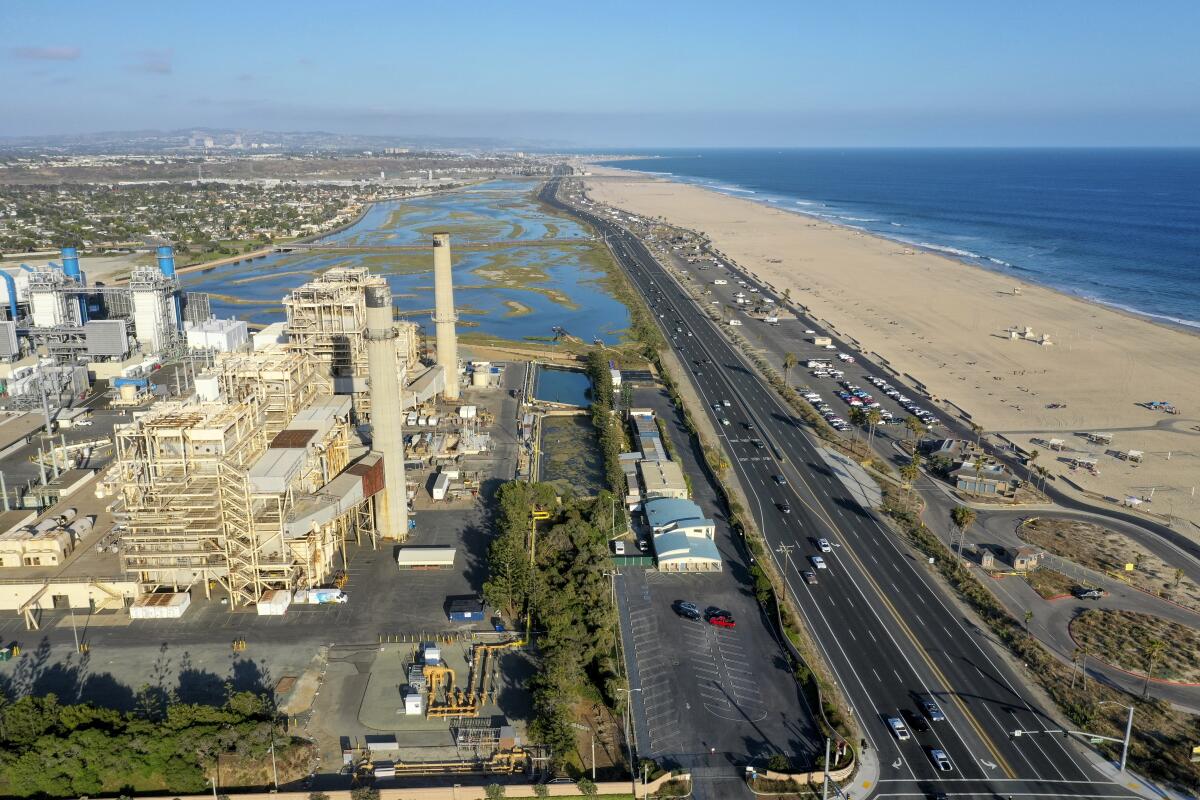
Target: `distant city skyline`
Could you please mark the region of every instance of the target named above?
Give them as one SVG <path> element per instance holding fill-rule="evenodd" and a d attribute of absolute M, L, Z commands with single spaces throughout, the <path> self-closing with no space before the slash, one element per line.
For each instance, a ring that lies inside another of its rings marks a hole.
<path fill-rule="evenodd" d="M 218 2 L 96 4 L 66 0 L 48 6 L 8 5 L 0 14 L 0 136 L 71 134 L 105 130 L 211 128 L 324 131 L 368 135 L 471 137 L 592 147 L 826 146 L 1200 146 L 1200 61 L 1194 54 L 1200 4 L 1172 0 L 1132 8 L 1117 2 L 985 5 L 926 0 L 905 4 L 870 2 L 849 7 L 800 3 L 760 3 L 737 11 L 728 3 L 496 4 L 424 4 L 261 2 L 225 6 Z"/>

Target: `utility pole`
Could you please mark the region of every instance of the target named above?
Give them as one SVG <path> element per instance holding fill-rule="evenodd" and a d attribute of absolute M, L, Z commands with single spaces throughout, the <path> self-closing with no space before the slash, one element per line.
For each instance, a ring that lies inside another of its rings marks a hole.
<path fill-rule="evenodd" d="M 795 567 L 791 557 L 791 553 L 795 549 L 795 545 L 790 545 L 780 544 L 776 549 L 776 551 L 783 555 L 787 563 L 795 570 Z"/>

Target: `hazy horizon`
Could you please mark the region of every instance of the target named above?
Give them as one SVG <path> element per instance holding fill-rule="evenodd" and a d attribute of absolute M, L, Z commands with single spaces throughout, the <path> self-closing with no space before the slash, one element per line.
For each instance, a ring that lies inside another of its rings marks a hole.
<path fill-rule="evenodd" d="M 968 7 L 940 0 L 839 10 L 770 2 L 747 14 L 716 3 L 621 4 L 565 8 L 544 2 L 446 9 L 348 2 L 331 18 L 327 4 L 273 0 L 222 12 L 218 4 L 129 2 L 117 7 L 67 0 L 50 7 L 10 6 L 0 13 L 0 136 L 37 136 L 101 131 L 203 127 L 422 137 L 481 137 L 514 142 L 549 142 L 583 148 L 748 146 L 1200 146 L 1200 72 L 1191 33 L 1200 28 L 1200 5 L 1162 2 L 1130 14 L 1125 4 L 1072 2 L 1024 8 Z"/>

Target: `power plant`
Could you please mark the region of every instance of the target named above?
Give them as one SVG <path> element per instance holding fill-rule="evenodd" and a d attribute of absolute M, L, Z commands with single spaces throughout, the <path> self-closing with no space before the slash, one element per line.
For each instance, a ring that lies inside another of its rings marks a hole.
<path fill-rule="evenodd" d="M 278 335 L 271 333 L 258 349 L 215 354 L 209 369 L 196 377 L 193 397 L 156 403 L 115 430 L 115 462 L 102 479 L 98 494 L 116 498 L 114 511 L 124 528 L 119 541 L 123 571 L 144 592 L 185 592 L 199 585 L 225 594 L 231 606 L 275 604 L 277 592 L 305 593 L 331 583 L 349 541 L 405 540 L 409 532 L 409 492 L 405 472 L 404 409 L 456 398 L 459 390 L 448 235 L 434 235 L 438 364 L 424 365 L 419 358 L 417 325 L 394 319 L 392 295 L 386 279 L 359 267 L 334 267 L 283 297 L 288 320 Z M 170 252 L 162 252 L 155 274 L 135 270 L 130 289 L 136 330 L 162 344 L 178 334 L 181 319 Z M 478 436 L 465 427 L 457 439 L 465 447 L 477 447 Z M 83 313 L 69 306 L 54 313 Z"/>
<path fill-rule="evenodd" d="M 106 362 L 127 360 L 131 354 L 160 358 L 183 354 L 186 323 L 200 323 L 212 317 L 208 295 L 184 292 L 175 273 L 174 255 L 171 247 L 157 247 L 156 266 L 135 267 L 126 286 L 88 284 L 75 248 L 62 248 L 61 264 L 53 262 L 33 267 L 23 264 L 13 272 L 0 272 L 8 320 L 0 321 L 0 361 L 14 362 L 34 354 L 49 357 L 60 363 L 79 361 Z"/>

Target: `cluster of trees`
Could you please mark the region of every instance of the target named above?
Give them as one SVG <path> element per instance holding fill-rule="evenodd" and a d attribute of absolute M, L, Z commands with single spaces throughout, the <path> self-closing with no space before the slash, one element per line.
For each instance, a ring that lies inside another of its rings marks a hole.
<path fill-rule="evenodd" d="M 483 589 L 488 602 L 513 620 L 530 613 L 540 660 L 538 673 L 531 683 L 535 717 L 530 727 L 531 736 L 548 748 L 558 764 L 575 748 L 572 705 L 586 697 L 612 701 L 619 685 L 615 643 L 615 623 L 606 571 L 610 565 L 608 539 L 614 520 L 613 496 L 606 491 L 593 498 L 556 498 L 554 486 L 515 481 L 501 487 L 497 496 L 497 536 L 489 551 L 490 576 Z M 551 518 L 538 521 L 532 563 L 530 557 L 532 510 L 548 511 Z"/>
<path fill-rule="evenodd" d="M 88 704 L 61 705 L 55 695 L 24 697 L 11 703 L 0 697 L 0 795 L 17 796 L 76 797 L 103 794 L 130 794 L 135 791 L 202 792 L 207 788 L 206 780 L 219 756 L 232 753 L 249 761 L 265 758 L 275 730 L 273 709 L 266 698 L 251 692 L 231 692 L 223 706 L 153 701 L 148 694 L 135 712 L 125 713 Z M 280 734 L 276 747 L 289 739 Z"/>
<path fill-rule="evenodd" d="M 615 491 L 623 486 L 624 478 L 618 458 L 625 445 L 624 430 L 621 417 L 615 413 L 616 403 L 608 361 L 600 350 L 593 350 L 588 353 L 587 372 L 592 383 L 591 410 L 592 423 L 596 431 L 604 461 L 606 484 Z"/>

